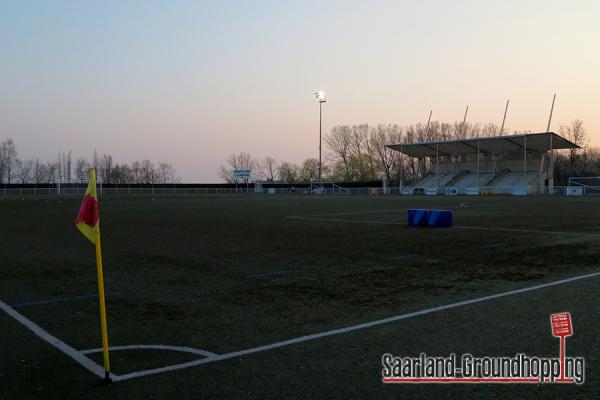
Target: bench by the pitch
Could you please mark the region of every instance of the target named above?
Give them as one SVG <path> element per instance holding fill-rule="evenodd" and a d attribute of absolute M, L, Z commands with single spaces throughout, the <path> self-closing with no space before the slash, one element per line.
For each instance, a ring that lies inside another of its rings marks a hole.
<path fill-rule="evenodd" d="M 452 212 L 448 210 L 438 210 L 416 209 L 408 209 L 408 222 L 410 226 L 417 226 L 440 227 L 452 227 Z"/>

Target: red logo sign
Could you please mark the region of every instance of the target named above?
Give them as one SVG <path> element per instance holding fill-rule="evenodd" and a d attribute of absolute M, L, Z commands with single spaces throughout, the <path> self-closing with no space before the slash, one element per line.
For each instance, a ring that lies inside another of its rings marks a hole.
<path fill-rule="evenodd" d="M 551 314 L 551 319 L 552 335 L 556 337 L 560 337 L 571 336 L 573 332 L 570 313 L 566 312 Z"/>

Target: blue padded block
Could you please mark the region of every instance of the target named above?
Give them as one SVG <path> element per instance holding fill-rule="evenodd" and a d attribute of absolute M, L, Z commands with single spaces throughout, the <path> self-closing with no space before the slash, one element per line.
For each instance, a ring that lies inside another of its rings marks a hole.
<path fill-rule="evenodd" d="M 447 210 L 437 210 L 415 209 L 408 209 L 408 222 L 410 226 L 418 226 L 441 227 L 448 227 L 452 226 L 452 212 Z"/>
<path fill-rule="evenodd" d="M 428 225 L 431 227 L 451 227 L 453 222 L 452 219 L 452 212 L 448 210 L 432 210 L 429 218 Z"/>
<path fill-rule="evenodd" d="M 428 222 L 428 226 L 432 227 L 436 226 L 436 223 L 440 214 L 440 212 L 436 210 L 433 210 L 430 215 Z"/>
<path fill-rule="evenodd" d="M 408 209 L 408 219 L 409 225 L 414 226 L 427 226 L 429 220 L 430 210 L 418 209 Z"/>

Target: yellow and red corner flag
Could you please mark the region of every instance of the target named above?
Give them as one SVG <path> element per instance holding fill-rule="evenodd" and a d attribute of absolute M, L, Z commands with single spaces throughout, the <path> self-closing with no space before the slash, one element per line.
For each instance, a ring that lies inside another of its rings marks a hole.
<path fill-rule="evenodd" d="M 101 322 L 103 353 L 103 357 L 105 376 L 104 381 L 108 384 L 111 380 L 110 375 L 110 369 L 107 324 L 105 300 L 103 274 L 99 222 L 99 207 L 96 188 L 96 173 L 95 168 L 90 168 L 88 186 L 83 201 L 76 219 L 76 226 L 86 238 L 95 245 L 99 295 L 100 316 Z"/>
<path fill-rule="evenodd" d="M 99 206 L 97 198 L 96 183 L 96 173 L 94 168 L 90 168 L 89 173 L 89 180 L 87 189 L 80 209 L 76 219 L 76 226 L 88 240 L 95 244 L 98 236 L 99 236 Z"/>

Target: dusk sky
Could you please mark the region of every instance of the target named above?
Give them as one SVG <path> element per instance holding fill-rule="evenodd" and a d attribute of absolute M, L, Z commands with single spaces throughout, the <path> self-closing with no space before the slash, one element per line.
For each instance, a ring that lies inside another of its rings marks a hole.
<path fill-rule="evenodd" d="M 506 124 L 509 130 L 545 131 L 553 93 L 558 96 L 551 130 L 578 117 L 584 121 L 592 144 L 600 147 L 600 1 L 215 1 L 94 1 L 2 1 L 0 7 L 0 80 L 0 141 L 13 137 L 21 158 L 55 159 L 59 151 L 72 150 L 74 155 L 90 158 L 94 150 L 113 155 L 117 163 L 146 158 L 173 163 L 183 182 L 219 181 L 218 168 L 229 153 L 245 151 L 258 158 L 270 155 L 278 159 L 300 163 L 305 158 L 318 156 L 318 105 L 312 93 L 318 89 L 326 90 L 329 100 L 324 106 L 324 131 L 337 124 L 425 123 L 431 108 L 434 120 L 453 122 L 462 118 L 466 104 L 470 105 L 468 121 L 500 124 L 506 99 L 511 101 Z"/>

